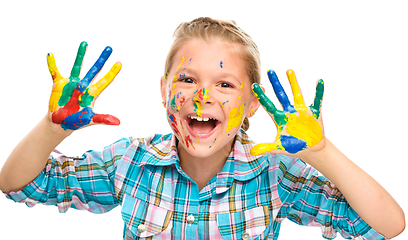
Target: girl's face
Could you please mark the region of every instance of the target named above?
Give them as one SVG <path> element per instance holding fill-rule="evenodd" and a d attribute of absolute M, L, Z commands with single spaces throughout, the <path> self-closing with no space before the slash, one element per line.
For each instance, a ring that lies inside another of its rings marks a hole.
<path fill-rule="evenodd" d="M 245 69 L 244 62 L 238 57 L 237 53 L 240 49 L 239 45 L 222 41 L 218 41 L 208 44 L 197 38 L 184 43 L 175 56 L 174 62 L 166 76 L 161 78 L 161 90 L 163 99 L 166 104 L 167 116 L 170 125 L 184 149 L 190 154 L 197 157 L 208 157 L 221 150 L 230 152 L 234 138 L 242 123 L 245 116 L 250 117 L 259 106 L 259 102 L 251 91 L 251 83 Z"/>

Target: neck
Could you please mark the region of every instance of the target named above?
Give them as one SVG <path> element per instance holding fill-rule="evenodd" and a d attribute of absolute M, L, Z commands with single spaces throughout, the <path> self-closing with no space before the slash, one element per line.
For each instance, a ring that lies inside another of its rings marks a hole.
<path fill-rule="evenodd" d="M 232 148 L 233 141 L 232 141 L 230 147 L 221 149 L 217 152 L 209 156 L 201 157 L 192 155 L 186 151 L 182 145 L 177 143 L 177 146 L 180 162 L 181 167 L 186 174 L 198 185 L 200 192 L 202 188 L 204 188 L 209 181 L 219 172 L 221 171 L 229 155 Z"/>

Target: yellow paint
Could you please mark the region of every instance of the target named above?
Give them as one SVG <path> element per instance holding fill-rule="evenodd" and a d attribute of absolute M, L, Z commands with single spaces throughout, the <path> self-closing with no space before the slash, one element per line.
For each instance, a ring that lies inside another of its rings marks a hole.
<path fill-rule="evenodd" d="M 210 98 L 209 91 L 211 90 L 205 90 L 203 87 L 203 94 L 202 92 L 203 96 L 203 103 L 206 103 L 209 99 Z"/>
<path fill-rule="evenodd" d="M 243 103 L 239 106 L 237 102 L 236 104 L 237 106 L 230 110 L 229 113 L 228 122 L 226 132 L 229 132 L 229 130 L 239 126 L 241 125 L 243 117 L 243 114 L 245 103 Z"/>
<path fill-rule="evenodd" d="M 251 148 L 250 153 L 250 154 L 254 156 L 256 155 L 260 155 L 271 152 L 271 151 L 276 150 L 283 150 L 284 152 L 285 148 L 282 145 L 280 140 L 281 130 L 282 132 L 281 128 L 278 128 L 277 131 L 277 136 L 274 142 L 272 143 L 264 143 L 258 144 Z"/>
<path fill-rule="evenodd" d="M 183 63 L 185 59 L 185 58 L 183 55 L 182 60 L 180 64 L 177 68 L 175 72 L 174 79 L 173 77 L 173 82 L 176 82 L 177 80 L 177 73 L 179 69 Z"/>
<path fill-rule="evenodd" d="M 318 122 L 312 115 L 310 115 L 305 111 L 299 111 L 298 110 L 299 114 L 290 114 L 285 128 L 287 133 L 292 136 L 302 140 L 306 142 L 308 146 L 312 147 L 317 144 L 322 140 L 323 136 L 322 130 Z"/>
<path fill-rule="evenodd" d="M 57 81 L 61 80 L 63 78 L 59 72 L 56 65 L 54 55 L 51 53 L 50 52 L 47 56 L 47 62 L 48 68 L 54 82 Z"/>
<path fill-rule="evenodd" d="M 240 89 L 244 88 L 243 87 L 243 82 L 241 82 Z"/>
<path fill-rule="evenodd" d="M 304 103 L 303 98 L 303 96 L 300 90 L 300 88 L 297 82 L 295 74 L 293 70 L 289 70 L 286 72 L 289 81 L 291 85 L 292 90 L 294 99 L 294 106 L 297 111 L 302 110 L 306 111 L 307 109 L 307 108 Z"/>
<path fill-rule="evenodd" d="M 54 112 L 58 107 L 58 102 L 62 94 L 62 93 L 64 86 L 68 83 L 69 79 L 65 78 L 61 78 L 63 79 L 55 80 L 54 81 L 54 87 L 53 87 L 49 102 L 49 110 L 50 112 Z"/>
<path fill-rule="evenodd" d="M 198 97 L 197 96 L 192 100 L 194 100 L 194 104 L 195 108 L 194 111 L 196 112 L 197 116 L 202 117 L 203 110 L 202 112 L 202 110 L 203 108 Z"/>
<path fill-rule="evenodd" d="M 242 95 L 239 95 L 238 98 L 238 100 L 241 100 L 242 99 Z"/>
<path fill-rule="evenodd" d="M 96 97 L 94 96 L 99 96 L 102 91 L 110 84 L 119 72 L 121 69 L 122 65 L 119 63 L 115 63 L 108 73 L 101 79 L 96 83 L 91 85 L 88 90 L 88 92 L 91 96 Z"/>
<path fill-rule="evenodd" d="M 47 62 L 48 68 L 53 80 L 54 84 L 49 103 L 49 112 L 53 112 L 57 109 L 58 105 L 59 107 L 58 102 L 62 94 L 62 91 L 65 85 L 68 83 L 69 79 L 65 78 L 62 77 L 57 68 L 55 61 L 54 55 L 50 52 L 47 56 Z"/>

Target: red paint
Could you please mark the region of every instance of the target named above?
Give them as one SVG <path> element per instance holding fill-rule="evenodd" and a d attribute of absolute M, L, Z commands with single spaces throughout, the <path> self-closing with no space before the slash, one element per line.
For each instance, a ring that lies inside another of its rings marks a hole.
<path fill-rule="evenodd" d="M 204 97 L 203 99 L 203 89 L 200 89 L 198 93 L 198 98 L 203 101 Z"/>
<path fill-rule="evenodd" d="M 62 122 L 66 117 L 79 111 L 80 107 L 78 103 L 78 99 L 83 93 L 78 90 L 79 89 L 74 89 L 70 99 L 67 104 L 63 107 L 54 112 L 52 116 L 52 121 L 57 124 L 61 124 Z"/>
<path fill-rule="evenodd" d="M 183 95 L 180 99 L 180 109 L 182 107 L 186 100 L 184 96 Z"/>
<path fill-rule="evenodd" d="M 92 119 L 93 122 L 96 123 L 101 123 L 109 125 L 118 125 L 120 124 L 120 120 L 114 116 L 107 114 L 95 114 Z"/>
<path fill-rule="evenodd" d="M 195 151 L 195 147 L 193 145 L 190 135 L 187 135 L 185 138 L 186 142 L 185 140 L 186 144 L 186 145 L 188 148 L 190 143 L 191 145 Z"/>

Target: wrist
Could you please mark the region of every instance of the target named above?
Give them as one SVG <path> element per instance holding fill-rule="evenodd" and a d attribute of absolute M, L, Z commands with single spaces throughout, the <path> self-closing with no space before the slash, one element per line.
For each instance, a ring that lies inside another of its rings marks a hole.
<path fill-rule="evenodd" d="M 324 137 L 321 142 L 317 145 L 300 153 L 300 154 L 299 158 L 303 160 L 305 162 L 309 164 L 318 170 L 330 161 L 331 157 L 335 156 L 336 154 L 341 153 L 326 137 Z"/>
<path fill-rule="evenodd" d="M 58 124 L 53 123 L 51 119 L 51 116 L 48 116 L 52 113 L 48 113 L 48 115 L 46 116 L 41 120 L 39 125 L 43 127 L 40 127 L 51 137 L 58 139 L 64 139 L 70 135 L 72 134 L 73 130 L 65 130 Z"/>

